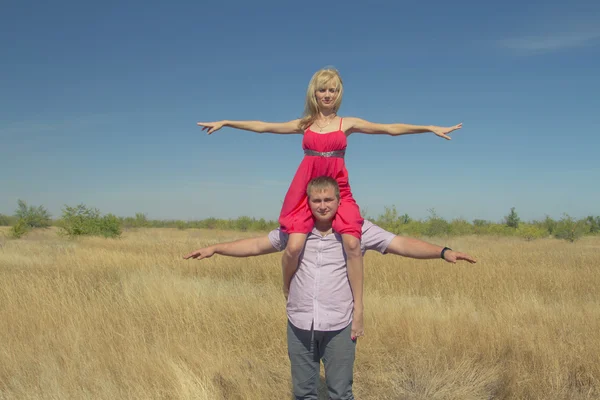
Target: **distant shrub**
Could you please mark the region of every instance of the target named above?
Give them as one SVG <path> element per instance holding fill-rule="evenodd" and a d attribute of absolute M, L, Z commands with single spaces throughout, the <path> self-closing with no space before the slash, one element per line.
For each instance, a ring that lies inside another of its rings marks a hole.
<path fill-rule="evenodd" d="M 589 233 L 594 234 L 600 233 L 600 216 L 595 216 L 597 217 L 591 216 L 589 216 L 585 218 L 585 222 L 587 226 L 588 224 L 589 230 L 588 228 Z"/>
<path fill-rule="evenodd" d="M 570 242 L 574 242 L 584 235 L 588 229 L 583 221 L 577 221 L 571 217 L 567 214 L 564 214 L 563 218 L 558 221 L 556 228 L 553 235 L 557 238 L 566 240 Z"/>
<path fill-rule="evenodd" d="M 216 229 L 217 227 L 218 221 L 216 218 L 212 218 L 212 217 L 202 221 L 202 228 L 211 229 Z"/>
<path fill-rule="evenodd" d="M 151 224 L 147 218 L 146 214 L 142 213 L 137 213 L 136 212 L 135 217 L 130 217 L 122 218 L 121 223 L 122 221 L 122 226 L 126 228 L 136 228 L 149 227 L 152 225 Z"/>
<path fill-rule="evenodd" d="M 0 214 L 0 226 L 9 226 L 11 225 L 11 221 L 10 217 L 3 214 Z"/>
<path fill-rule="evenodd" d="M 181 221 L 169 221 L 160 225 L 164 227 L 174 227 L 180 229 L 215 229 L 226 230 L 249 231 L 265 231 L 273 229 L 279 226 L 278 221 L 267 221 L 263 218 L 258 219 L 246 216 L 242 216 L 236 219 L 217 219 L 212 217 L 203 220 Z M 155 222 L 151 220 L 152 226 L 158 226 Z"/>
<path fill-rule="evenodd" d="M 512 207 L 509 214 L 505 217 L 505 225 L 511 228 L 518 228 L 520 221 L 520 219 L 517 214 L 515 210 L 515 207 Z"/>
<path fill-rule="evenodd" d="M 47 228 L 51 226 L 52 222 L 50 213 L 42 206 L 35 207 L 33 206 L 27 206 L 26 202 L 22 200 L 18 200 L 18 208 L 15 213 L 15 217 L 20 221 L 25 224 L 30 228 Z"/>
<path fill-rule="evenodd" d="M 407 224 L 411 222 L 412 220 L 412 218 L 406 213 L 399 217 L 399 220 L 401 224 Z"/>
<path fill-rule="evenodd" d="M 69 237 L 86 236 L 99 236 L 112 238 L 119 237 L 122 232 L 120 219 L 114 215 L 108 214 L 102 217 L 98 209 L 89 208 L 82 204 L 73 207 L 65 206 L 63 210 L 62 218 L 59 225 L 61 229 L 61 233 Z"/>
<path fill-rule="evenodd" d="M 379 215 L 375 221 L 376 224 L 382 228 L 395 233 L 400 233 L 399 226 L 398 213 L 395 206 L 387 207 L 385 205 L 383 214 Z"/>
<path fill-rule="evenodd" d="M 120 219 L 115 215 L 110 213 L 103 216 L 100 220 L 97 230 L 92 234 L 97 236 L 101 236 L 109 238 L 115 238 L 119 237 L 122 233 L 122 229 Z"/>
<path fill-rule="evenodd" d="M 31 228 L 23 219 L 19 219 L 11 228 L 9 232 L 9 235 L 11 238 L 18 239 L 22 237 L 28 233 L 31 229 Z"/>
<path fill-rule="evenodd" d="M 437 237 L 447 235 L 450 233 L 450 224 L 445 220 L 437 215 L 434 209 L 429 209 L 430 214 L 431 214 L 426 223 L 426 226 L 424 234 L 431 237 Z"/>
<path fill-rule="evenodd" d="M 401 230 L 395 233 L 401 233 L 405 235 L 411 236 L 418 237 L 424 236 L 426 231 L 427 227 L 426 223 L 416 220 L 412 220 L 407 223 L 400 226 Z"/>
<path fill-rule="evenodd" d="M 480 219 L 475 219 L 471 222 L 473 222 L 473 226 L 478 227 L 482 227 L 490 224 L 490 222 L 486 220 Z"/>
<path fill-rule="evenodd" d="M 244 232 L 248 231 L 251 226 L 253 222 L 253 219 L 247 216 L 243 216 L 234 220 L 233 224 L 235 228 L 234 229 Z"/>
<path fill-rule="evenodd" d="M 265 231 L 269 229 L 269 227 L 265 219 L 263 218 L 261 218 L 261 219 L 253 221 L 251 228 L 254 231 Z"/>
<path fill-rule="evenodd" d="M 528 241 L 543 238 L 548 236 L 547 230 L 537 225 L 531 224 L 521 224 L 517 230 L 517 235 L 522 238 Z"/>
<path fill-rule="evenodd" d="M 399 234 L 401 233 L 406 234 L 410 231 L 414 231 L 416 226 L 414 225 L 411 217 L 407 214 L 399 215 L 395 206 L 387 207 L 383 207 L 385 212 L 372 221 L 382 228 L 393 233 Z M 423 231 L 420 227 L 417 231 Z M 421 224 L 420 220 L 418 223 Z"/>
<path fill-rule="evenodd" d="M 505 224 L 495 223 L 490 223 L 486 225 L 476 227 L 475 232 L 478 234 L 498 236 L 514 236 L 517 231 L 513 228 L 509 227 Z"/>
<path fill-rule="evenodd" d="M 546 215 L 545 219 L 541 223 L 543 227 L 547 232 L 549 235 L 553 235 L 557 225 L 557 222 L 550 217 L 551 216 Z"/>
<path fill-rule="evenodd" d="M 451 221 L 449 227 L 451 235 L 458 236 L 465 235 L 469 235 L 474 233 L 474 227 L 467 220 L 460 218 Z"/>

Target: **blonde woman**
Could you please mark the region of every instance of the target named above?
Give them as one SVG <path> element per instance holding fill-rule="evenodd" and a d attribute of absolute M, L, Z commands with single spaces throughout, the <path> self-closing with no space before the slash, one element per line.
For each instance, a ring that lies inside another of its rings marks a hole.
<path fill-rule="evenodd" d="M 337 70 L 330 68 L 326 68 L 316 72 L 311 79 L 307 91 L 303 118 L 281 123 L 273 123 L 258 121 L 225 121 L 198 123 L 209 135 L 225 126 L 260 133 L 291 134 L 304 134 L 302 145 L 305 155 L 295 175 L 285 198 L 279 219 L 282 231 L 289 234 L 288 242 L 282 258 L 283 282 L 283 289 L 286 299 L 291 280 L 298 266 L 299 258 L 309 232 L 313 231 L 314 221 L 308 203 L 306 191 L 308 182 L 315 177 L 326 176 L 334 178 L 339 186 L 341 199 L 337 214 L 333 222 L 333 230 L 341 235 L 347 259 L 348 278 L 353 292 L 354 306 L 352 328 L 352 339 L 364 335 L 363 320 L 363 265 L 360 242 L 363 220 L 360 214 L 360 210 L 352 195 L 344 159 L 348 136 L 354 133 L 398 135 L 431 132 L 440 137 L 450 140 L 449 133 L 462 127 L 462 123 L 451 127 L 423 126 L 400 124 L 380 124 L 353 117 L 341 118 L 338 114 L 343 95 L 343 82 Z M 328 203 L 324 202 L 320 206 L 323 212 L 327 212 Z"/>

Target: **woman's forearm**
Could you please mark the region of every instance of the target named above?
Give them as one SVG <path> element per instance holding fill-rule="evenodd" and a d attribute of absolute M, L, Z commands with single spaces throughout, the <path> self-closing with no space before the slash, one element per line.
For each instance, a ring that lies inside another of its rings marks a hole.
<path fill-rule="evenodd" d="M 428 126 L 414 125 L 398 123 L 396 124 L 389 124 L 389 134 L 394 135 L 413 134 L 431 132 L 432 130 L 432 126 Z"/>
<path fill-rule="evenodd" d="M 234 121 L 226 120 L 224 122 L 224 126 L 244 130 L 260 133 L 267 132 L 266 127 L 267 129 L 267 123 L 260 121 Z"/>
<path fill-rule="evenodd" d="M 253 121 L 234 121 L 226 120 L 221 122 L 223 122 L 224 126 L 260 133 L 290 134 L 303 132 L 302 131 L 299 126 L 299 120 L 295 120 L 284 122 L 275 122 Z"/>

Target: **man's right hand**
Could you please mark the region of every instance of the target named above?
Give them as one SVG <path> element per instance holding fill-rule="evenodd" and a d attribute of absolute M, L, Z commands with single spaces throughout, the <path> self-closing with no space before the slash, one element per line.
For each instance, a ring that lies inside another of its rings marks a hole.
<path fill-rule="evenodd" d="M 212 246 L 210 247 L 202 248 L 194 251 L 188 254 L 183 257 L 185 259 L 189 259 L 191 258 L 200 260 L 202 259 L 211 257 L 215 252 L 214 248 Z"/>
<path fill-rule="evenodd" d="M 282 289 L 283 291 L 284 296 L 287 302 L 288 299 L 289 293 L 289 286 L 288 286 L 284 284 Z"/>
<path fill-rule="evenodd" d="M 355 309 L 353 313 L 353 317 L 351 329 L 351 339 L 354 340 L 358 339 L 358 337 L 364 336 L 364 329 L 363 314 L 362 310 L 359 310 Z"/>

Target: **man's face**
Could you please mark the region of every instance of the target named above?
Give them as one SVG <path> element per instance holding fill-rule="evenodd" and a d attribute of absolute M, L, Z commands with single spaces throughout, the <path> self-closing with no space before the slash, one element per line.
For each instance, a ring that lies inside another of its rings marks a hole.
<path fill-rule="evenodd" d="M 311 211 L 316 220 L 322 222 L 333 220 L 339 206 L 339 201 L 336 195 L 333 187 L 327 187 L 326 189 L 318 190 L 313 189 L 310 194 L 308 200 Z"/>

